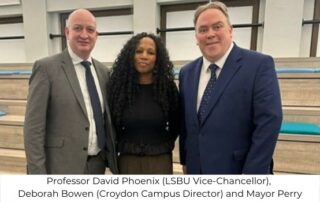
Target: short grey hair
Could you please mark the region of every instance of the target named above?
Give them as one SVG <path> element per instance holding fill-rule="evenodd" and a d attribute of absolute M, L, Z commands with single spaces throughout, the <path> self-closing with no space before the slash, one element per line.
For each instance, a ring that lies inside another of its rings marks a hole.
<path fill-rule="evenodd" d="M 210 2 L 204 5 L 199 6 L 196 10 L 194 14 L 194 26 L 196 26 L 197 21 L 201 13 L 209 9 L 217 9 L 219 10 L 226 16 L 228 24 L 231 26 L 231 24 L 228 12 L 227 6 L 223 3 L 219 1 L 212 1 L 214 2 Z"/>

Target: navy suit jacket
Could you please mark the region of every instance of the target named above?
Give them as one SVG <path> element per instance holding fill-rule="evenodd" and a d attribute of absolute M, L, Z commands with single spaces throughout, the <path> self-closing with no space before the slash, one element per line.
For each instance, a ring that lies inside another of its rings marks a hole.
<path fill-rule="evenodd" d="M 273 60 L 270 56 L 240 48 L 235 44 L 224 65 L 216 83 L 204 121 L 200 124 L 197 117 L 197 100 L 199 77 L 203 59 L 201 57 L 184 66 L 180 72 L 179 79 L 182 107 L 182 130 L 180 138 L 180 156 L 181 164 L 186 165 L 188 174 L 266 174 L 272 173 L 272 158 L 282 120 L 282 110 L 281 105 L 280 92 Z"/>

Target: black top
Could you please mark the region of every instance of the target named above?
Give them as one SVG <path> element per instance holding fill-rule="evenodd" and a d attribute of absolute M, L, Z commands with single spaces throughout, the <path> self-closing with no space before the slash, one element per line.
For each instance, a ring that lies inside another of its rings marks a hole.
<path fill-rule="evenodd" d="M 140 85 L 134 101 L 131 107 L 124 108 L 121 130 L 118 134 L 118 150 L 120 153 L 141 155 L 153 155 L 166 153 L 170 153 L 174 146 L 174 142 L 177 136 L 177 129 L 176 131 L 177 123 L 171 120 L 178 120 L 178 114 L 169 114 L 169 118 L 166 118 L 161 107 L 153 97 L 153 84 L 147 85 Z"/>

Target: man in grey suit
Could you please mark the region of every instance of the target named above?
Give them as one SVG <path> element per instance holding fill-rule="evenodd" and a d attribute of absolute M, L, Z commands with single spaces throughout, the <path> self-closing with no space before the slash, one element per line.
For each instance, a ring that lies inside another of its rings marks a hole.
<path fill-rule="evenodd" d="M 94 47 L 98 34 L 96 28 L 96 21 L 92 13 L 84 9 L 78 9 L 70 14 L 65 31 L 68 42 L 68 48 L 59 54 L 39 60 L 34 63 L 32 75 L 29 82 L 29 91 L 25 121 L 24 134 L 25 148 L 27 160 L 27 170 L 28 174 L 104 174 L 107 165 L 113 173 L 118 173 L 115 146 L 115 135 L 110 116 L 109 108 L 107 103 L 106 88 L 109 77 L 108 69 L 101 63 L 91 57 L 91 52 Z"/>

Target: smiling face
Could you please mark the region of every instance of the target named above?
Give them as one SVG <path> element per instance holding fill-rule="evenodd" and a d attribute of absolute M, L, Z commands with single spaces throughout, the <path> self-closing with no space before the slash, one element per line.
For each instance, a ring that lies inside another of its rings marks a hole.
<path fill-rule="evenodd" d="M 204 57 L 213 63 L 222 57 L 226 52 L 230 46 L 232 42 L 232 33 L 233 31 L 231 26 L 228 22 L 226 16 L 218 9 L 207 9 L 200 14 L 197 20 L 196 25 L 196 35 L 197 43 Z"/>
<path fill-rule="evenodd" d="M 147 37 L 145 37 L 141 39 L 137 45 L 135 52 L 134 60 L 135 68 L 139 74 L 139 77 L 140 81 L 143 79 L 151 80 L 152 82 L 153 70 L 155 65 L 156 59 L 156 47 L 155 43 L 152 38 Z"/>
<path fill-rule="evenodd" d="M 69 45 L 73 52 L 81 58 L 85 60 L 89 57 L 91 52 L 95 45 L 97 38 L 98 34 L 96 30 L 96 22 L 94 16 L 88 11 L 84 9 L 80 9 L 75 11 L 69 16 L 68 22 L 68 26 L 65 29 L 65 34 L 67 38 L 68 42 Z"/>

